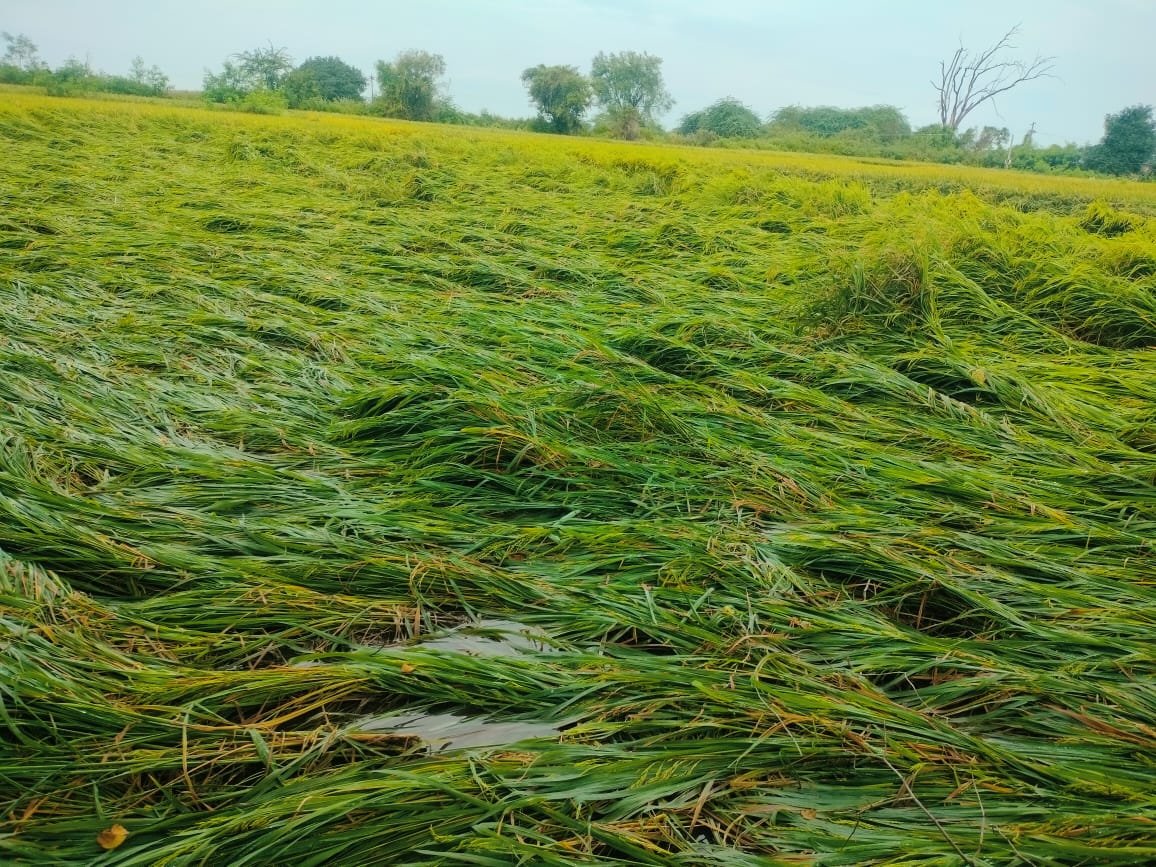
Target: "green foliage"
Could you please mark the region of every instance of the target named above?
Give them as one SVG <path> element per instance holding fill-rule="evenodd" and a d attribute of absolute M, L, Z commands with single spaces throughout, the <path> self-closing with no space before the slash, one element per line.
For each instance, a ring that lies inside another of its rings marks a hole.
<path fill-rule="evenodd" d="M 1151 164 L 1156 154 L 1156 123 L 1153 118 L 1153 108 L 1147 105 L 1136 105 L 1105 117 L 1105 134 L 1100 142 L 1089 150 L 1086 161 L 1088 167 L 1096 171 L 1117 175 L 1135 174 Z"/>
<path fill-rule="evenodd" d="M 40 62 L 30 42 L 18 51 L 19 57 L 8 57 L 15 63 L 0 63 L 0 83 L 44 86 L 48 94 L 58 96 L 97 92 L 142 96 L 164 96 L 169 90 L 169 78 L 156 66 L 146 67 L 140 57 L 134 58 L 128 75 L 112 75 L 92 70 L 87 63 L 73 57 L 53 71 Z M 27 38 L 18 36 L 17 42 Z"/>
<path fill-rule="evenodd" d="M 665 88 L 661 71 L 662 59 L 646 53 L 628 51 L 619 53 L 599 53 L 592 62 L 590 79 L 594 96 L 610 120 L 611 126 L 619 136 L 628 139 L 638 138 L 643 127 L 656 123 L 656 114 L 669 110 L 675 102 Z"/>
<path fill-rule="evenodd" d="M 386 123 L 376 118 L 276 118 L 6 92 L 0 100 L 0 371 L 0 863 L 18 865 L 532 865 L 985 865 L 1152 864 L 1154 807 L 1156 450 L 1155 185 L 768 153 L 714 152 Z M 497 740 L 469 741 L 455 717 Z"/>
<path fill-rule="evenodd" d="M 828 106 L 806 107 L 795 105 L 780 109 L 774 113 L 767 129 L 773 135 L 781 132 L 800 131 L 823 137 L 829 137 L 854 131 L 857 137 L 879 141 L 894 141 L 911 135 L 912 131 L 909 122 L 898 108 L 885 105 L 845 109 Z"/>
<path fill-rule="evenodd" d="M 169 79 L 158 66 L 146 67 L 142 58 L 138 56 L 133 61 L 128 75 L 89 74 L 86 78 L 86 89 L 96 91 L 139 96 L 164 96 L 170 88 Z"/>
<path fill-rule="evenodd" d="M 0 38 L 5 44 L 5 50 L 3 55 L 0 59 L 0 66 L 7 66 L 24 73 L 33 73 L 46 67 L 45 63 L 40 59 L 37 46 L 24 34 L 12 34 L 5 31 L 0 33 Z"/>
<path fill-rule="evenodd" d="M 316 77 L 313 73 L 298 68 L 289 73 L 284 81 L 281 89 L 289 108 L 299 109 L 326 102 L 321 93 L 321 89 Z"/>
<path fill-rule="evenodd" d="M 146 67 L 142 58 L 138 56 L 133 59 L 128 79 L 136 88 L 130 91 L 143 95 L 160 96 L 167 92 L 171 87 L 168 77 L 157 65 Z"/>
<path fill-rule="evenodd" d="M 250 84 L 249 90 L 262 88 L 269 91 L 279 90 L 285 78 L 293 68 L 292 60 L 286 48 L 277 48 L 271 44 L 267 47 L 254 49 L 240 53 L 237 58 L 241 74 Z"/>
<path fill-rule="evenodd" d="M 763 124 L 756 113 L 736 99 L 730 97 L 726 97 L 699 111 L 686 115 L 681 122 L 677 130 L 682 135 L 692 135 L 699 133 L 710 133 L 720 138 L 755 138 L 763 132 Z"/>
<path fill-rule="evenodd" d="M 306 60 L 284 78 L 281 86 L 290 108 L 300 108 L 309 103 L 339 101 L 360 101 L 368 80 L 359 70 L 336 57 L 314 57 Z"/>
<path fill-rule="evenodd" d="M 237 110 L 255 114 L 272 115 L 283 113 L 288 106 L 285 96 L 282 92 L 259 87 L 248 92 L 239 100 L 233 104 Z"/>
<path fill-rule="evenodd" d="M 484 109 L 478 113 L 461 112 L 459 121 L 462 125 L 514 130 L 532 130 L 542 132 L 549 130 L 542 128 L 543 122 L 541 118 L 527 118 L 505 117 Z"/>
<path fill-rule="evenodd" d="M 53 71 L 43 79 L 46 86 L 46 90 L 50 95 L 61 96 L 74 95 L 98 89 L 100 82 L 100 77 L 92 71 L 88 64 L 75 57 L 69 57 L 64 64 Z"/>
<path fill-rule="evenodd" d="M 1034 145 L 1021 145 L 1013 148 L 1010 168 L 1021 170 L 1047 173 L 1054 172 L 1085 173 L 1085 164 L 1087 149 L 1072 143 L 1061 145 L 1052 145 L 1045 147 L 1038 147 Z M 1004 156 L 993 150 L 985 158 L 980 160 L 978 164 L 997 167 L 1007 165 Z"/>
<path fill-rule="evenodd" d="M 290 106 L 288 100 L 286 102 L 287 106 L 300 109 L 336 114 L 369 115 L 373 113 L 373 108 L 364 99 L 356 100 L 325 100 L 318 98 L 312 98 Z"/>
<path fill-rule="evenodd" d="M 469 125 L 471 121 L 471 115 L 463 111 L 451 100 L 445 97 L 439 97 L 435 101 L 428 119 L 433 122 L 460 125 Z"/>
<path fill-rule="evenodd" d="M 230 60 L 226 60 L 218 73 L 206 72 L 203 80 L 202 95 L 206 101 L 216 103 L 233 103 L 241 101 L 247 93 L 254 89 L 254 82 L 245 73 L 240 65 Z"/>
<path fill-rule="evenodd" d="M 0 63 L 0 84 L 23 85 L 30 85 L 36 83 L 38 73 L 25 71 L 14 65 L 4 64 Z"/>
<path fill-rule="evenodd" d="M 95 82 L 96 86 L 88 89 L 104 92 L 128 95 L 143 96 L 159 96 L 164 95 L 166 89 L 160 88 L 139 82 L 130 76 L 111 75 L 105 76 L 101 75 L 99 82 Z"/>
<path fill-rule="evenodd" d="M 936 124 L 929 124 L 916 130 L 914 134 L 928 146 L 938 148 L 953 148 L 960 142 L 958 136 L 951 128 Z"/>
<path fill-rule="evenodd" d="M 541 64 L 523 71 L 521 78 L 539 112 L 539 116 L 544 120 L 550 131 L 565 134 L 574 133 L 582 128 L 582 117 L 590 105 L 593 95 L 590 81 L 573 66 L 547 66 Z"/>
<path fill-rule="evenodd" d="M 445 62 L 441 55 L 419 50 L 410 50 L 399 53 L 393 62 L 377 61 L 376 72 L 380 93 L 375 105 L 378 111 L 386 116 L 418 121 L 433 121 L 437 115 L 440 96 L 440 82 L 446 71 Z"/>
<path fill-rule="evenodd" d="M 1011 133 L 1006 127 L 998 128 L 991 126 L 985 126 L 980 130 L 971 127 L 956 135 L 955 142 L 958 146 L 979 155 L 991 154 L 1006 149 L 1011 140 Z"/>
<path fill-rule="evenodd" d="M 753 147 L 815 153 L 829 153 L 953 164 L 964 164 L 1047 173 L 1086 173 L 1084 148 L 1074 144 L 1039 147 L 1028 139 L 1011 148 L 1010 167 L 1008 161 L 1011 134 L 1006 128 L 986 127 L 980 130 L 972 128 L 957 133 L 937 123 L 912 131 L 903 115 L 893 108 L 884 106 L 863 109 L 813 108 L 793 106 L 778 111 L 758 138 L 721 138 L 716 133 L 700 128 L 698 114 L 688 116 L 680 131 L 693 129 L 684 140 L 696 144 L 729 147 Z"/>
<path fill-rule="evenodd" d="M 252 92 L 262 90 L 271 92 L 280 90 L 292 68 L 292 61 L 286 49 L 274 47 L 270 44 L 267 48 L 258 48 L 241 53 L 225 61 L 220 71 L 216 73 L 206 70 L 203 82 L 202 96 L 207 102 L 224 103 L 240 103 Z M 258 97 L 258 103 L 265 97 Z"/>

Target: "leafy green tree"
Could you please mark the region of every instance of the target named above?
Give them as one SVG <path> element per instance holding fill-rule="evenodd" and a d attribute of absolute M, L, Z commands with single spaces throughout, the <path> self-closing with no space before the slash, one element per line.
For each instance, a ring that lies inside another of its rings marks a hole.
<path fill-rule="evenodd" d="M 237 57 L 241 71 L 250 84 L 250 89 L 263 88 L 272 91 L 279 90 L 284 79 L 293 68 L 292 60 L 286 48 L 277 48 L 271 44 L 266 48 L 259 48 L 240 53 Z"/>
<path fill-rule="evenodd" d="M 957 143 L 957 138 L 953 130 L 938 123 L 933 123 L 921 127 L 914 131 L 914 135 L 925 147 L 942 149 L 955 148 Z"/>
<path fill-rule="evenodd" d="M 254 89 L 252 82 L 240 65 L 226 59 L 220 72 L 214 73 L 206 70 L 203 81 L 202 92 L 203 97 L 206 101 L 218 103 L 235 103 L 239 102 Z"/>
<path fill-rule="evenodd" d="M 540 65 L 526 69 L 522 74 L 521 79 L 528 90 L 530 98 L 537 108 L 541 118 L 553 132 L 569 134 L 581 128 L 583 115 L 591 103 L 592 93 L 590 82 L 576 67 L 560 65 L 550 66 Z"/>
<path fill-rule="evenodd" d="M 94 77 L 88 62 L 80 60 L 74 56 L 70 56 L 63 65 L 52 72 L 56 84 L 77 85 L 83 85 L 90 79 Z"/>
<path fill-rule="evenodd" d="M 5 42 L 5 51 L 3 56 L 0 60 L 0 65 L 13 67 L 21 71 L 31 73 L 45 68 L 43 61 L 39 58 L 37 46 L 25 34 L 18 34 L 14 35 L 7 32 L 0 32 L 0 38 Z"/>
<path fill-rule="evenodd" d="M 280 90 L 286 77 L 293 67 L 291 59 L 286 49 L 273 47 L 270 43 L 269 48 L 258 48 L 235 55 L 225 61 L 219 74 L 206 71 L 203 83 L 203 98 L 209 102 L 226 103 L 239 103 L 252 93 L 259 90 L 275 92 Z"/>
<path fill-rule="evenodd" d="M 874 138 L 883 141 L 893 141 L 909 137 L 912 132 L 910 122 L 900 109 L 894 106 L 886 105 L 874 105 L 854 109 Z"/>
<path fill-rule="evenodd" d="M 1088 168 L 1098 171 L 1118 175 L 1137 173 L 1152 161 L 1156 150 L 1156 124 L 1154 124 L 1152 106 L 1136 105 L 1105 117 L 1105 133 L 1100 143 L 1090 148 L 1085 161 Z"/>
<path fill-rule="evenodd" d="M 71 55 L 63 64 L 54 70 L 39 75 L 38 82 L 45 84 L 48 95 L 63 96 L 103 89 L 107 78 L 94 73 L 87 61 L 82 61 Z"/>
<path fill-rule="evenodd" d="M 166 92 L 170 87 L 169 78 L 155 65 L 146 68 L 142 57 L 138 56 L 133 59 L 128 77 L 131 82 L 138 86 L 141 93 L 152 95 L 160 95 Z"/>
<path fill-rule="evenodd" d="M 143 84 L 147 75 L 147 70 L 142 57 L 138 55 L 133 58 L 130 67 L 129 78 L 136 82 Z"/>
<path fill-rule="evenodd" d="M 376 72 L 380 90 L 380 95 L 377 105 L 384 115 L 425 122 L 434 119 L 439 106 L 440 81 L 446 70 L 445 62 L 441 55 L 423 51 L 412 50 L 402 52 L 391 62 L 377 61 Z"/>
<path fill-rule="evenodd" d="M 625 139 L 635 139 L 639 136 L 642 126 L 655 123 L 655 114 L 667 111 L 675 103 L 665 87 L 661 71 L 662 59 L 646 53 L 630 51 L 610 54 L 600 53 L 592 60 L 591 81 L 594 94 L 599 104 L 611 118 L 613 128 Z"/>
<path fill-rule="evenodd" d="M 304 70 L 298 67 L 287 75 L 282 84 L 282 91 L 288 107 L 296 109 L 319 103 L 324 101 L 316 75 L 311 70 Z"/>
<path fill-rule="evenodd" d="M 270 90 L 264 87 L 258 87 L 248 92 L 240 101 L 234 104 L 239 110 L 250 113 L 274 115 L 282 113 L 287 106 L 283 93 L 276 90 Z"/>
<path fill-rule="evenodd" d="M 1004 158 L 998 165 L 1029 171 L 1052 173 L 1078 170 L 1082 167 L 1086 154 L 1085 149 L 1073 143 L 1062 145 L 1053 145 L 1041 148 L 1028 143 L 1013 148 L 1010 160 Z"/>
<path fill-rule="evenodd" d="M 699 111 L 686 115 L 682 120 L 677 131 L 684 135 L 692 135 L 698 133 L 709 133 L 722 138 L 753 138 L 759 136 L 763 129 L 762 121 L 755 112 L 736 99 L 730 97 L 726 97 Z"/>
<path fill-rule="evenodd" d="M 173 88 L 167 75 L 155 64 L 149 68 L 146 77 L 145 84 L 154 91 L 157 95 L 161 95 Z"/>
<path fill-rule="evenodd" d="M 769 132 L 774 135 L 795 132 L 801 132 L 825 138 L 840 135 L 852 134 L 860 138 L 882 141 L 893 141 L 911 136 L 911 128 L 909 122 L 900 110 L 892 106 L 883 105 L 848 109 L 826 106 L 807 107 L 795 105 L 785 107 L 775 112 L 769 125 Z"/>
<path fill-rule="evenodd" d="M 999 128 L 987 125 L 975 136 L 972 149 L 978 153 L 985 153 L 1006 148 L 1011 143 L 1011 132 L 1007 127 Z"/>
<path fill-rule="evenodd" d="M 281 86 L 290 107 L 299 107 L 311 101 L 333 102 L 339 100 L 361 101 L 367 80 L 361 71 L 338 58 L 339 57 L 310 57 L 285 77 Z"/>

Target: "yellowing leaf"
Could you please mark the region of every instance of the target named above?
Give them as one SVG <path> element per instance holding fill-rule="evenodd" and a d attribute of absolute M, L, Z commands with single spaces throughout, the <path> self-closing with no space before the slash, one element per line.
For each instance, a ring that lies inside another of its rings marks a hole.
<path fill-rule="evenodd" d="M 400 669 L 403 674 L 409 674 L 415 672 L 415 666 L 412 664 L 407 662 L 403 662 Z"/>
<path fill-rule="evenodd" d="M 124 843 L 128 835 L 128 831 L 121 824 L 115 824 L 99 832 L 96 839 L 98 844 L 105 850 L 112 850 L 117 848 Z"/>

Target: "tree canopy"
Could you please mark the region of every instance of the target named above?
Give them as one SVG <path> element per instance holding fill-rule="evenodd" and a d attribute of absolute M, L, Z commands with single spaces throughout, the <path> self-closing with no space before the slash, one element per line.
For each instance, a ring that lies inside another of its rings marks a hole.
<path fill-rule="evenodd" d="M 961 45 L 941 63 L 940 74 L 932 83 L 939 96 L 939 121 L 914 130 L 901 110 L 888 104 L 852 108 L 788 105 L 775 111 L 765 123 L 752 108 L 729 96 L 683 116 L 676 129 L 684 142 L 708 145 L 720 139 L 760 139 L 744 144 L 799 151 L 955 162 L 1040 171 L 1092 171 L 1123 176 L 1156 168 L 1156 127 L 1151 106 L 1136 105 L 1107 116 L 1102 141 L 1092 146 L 1071 143 L 1039 147 L 1030 132 L 1017 144 L 1006 127 L 962 125 L 976 108 L 1027 82 L 1051 74 L 1052 57 L 1017 58 L 1013 43 L 1019 28 L 1012 28 L 989 47 L 976 52 Z M 366 74 L 336 56 L 311 56 L 296 67 L 286 48 L 268 44 L 229 56 L 217 71 L 205 70 L 202 98 L 244 110 L 276 113 L 288 107 L 377 114 L 414 120 L 573 133 L 590 126 L 596 134 L 634 139 L 643 134 L 662 138 L 658 120 L 674 103 L 662 76 L 663 59 L 642 51 L 600 52 L 592 60 L 588 76 L 573 65 L 541 64 L 523 70 L 520 77 L 538 117 L 498 117 L 484 110 L 476 114 L 453 105 L 443 88 L 447 64 L 441 55 L 416 49 L 400 52 L 392 61 L 378 60 L 373 71 L 381 92 L 370 107 L 365 105 Z M 100 91 L 158 97 L 171 89 L 166 73 L 136 57 L 128 74 L 107 74 L 74 57 L 50 70 L 29 36 L 0 31 L 0 84 L 40 86 L 55 95 Z M 590 106 L 600 108 L 590 124 Z"/>
<path fill-rule="evenodd" d="M 620 135 L 629 139 L 637 138 L 642 125 L 655 123 L 655 113 L 666 112 L 675 103 L 665 87 L 661 71 L 662 59 L 646 53 L 628 51 L 608 54 L 601 52 L 593 59 L 591 69 L 591 83 L 596 100 L 610 116 Z"/>
<path fill-rule="evenodd" d="M 266 48 L 258 48 L 240 53 L 226 60 L 218 73 L 206 71 L 203 82 L 203 97 L 210 102 L 231 103 L 238 102 L 254 91 L 261 90 L 272 92 L 279 91 L 293 66 L 292 60 L 286 48 L 276 48 L 271 44 Z"/>
<path fill-rule="evenodd" d="M 552 66 L 540 65 L 524 70 L 521 77 L 540 116 L 549 126 L 552 131 L 560 133 L 572 133 L 581 127 L 582 117 L 592 101 L 592 89 L 589 81 L 576 67 L 559 65 Z"/>
<path fill-rule="evenodd" d="M 1089 149 L 1086 165 L 1094 170 L 1117 175 L 1137 173 L 1152 161 L 1156 152 L 1156 124 L 1154 124 L 1152 107 L 1147 105 L 1136 105 L 1105 117 L 1105 131 L 1101 142 Z"/>
<path fill-rule="evenodd" d="M 144 94 L 153 95 L 160 95 L 169 89 L 170 83 L 167 75 L 156 64 L 146 68 L 143 57 L 135 56 L 132 62 L 127 80 Z"/>
<path fill-rule="evenodd" d="M 805 107 L 794 105 L 782 108 L 775 112 L 769 125 L 771 132 L 799 131 L 822 137 L 828 137 L 855 131 L 863 136 L 885 141 L 906 137 L 911 134 L 911 125 L 899 109 L 892 106 L 882 105 L 847 109 L 828 106 Z"/>
<path fill-rule="evenodd" d="M 292 60 L 286 48 L 277 48 L 271 44 L 265 48 L 257 48 L 237 55 L 240 68 L 253 87 L 271 90 L 278 90 L 286 76 L 293 68 Z"/>
<path fill-rule="evenodd" d="M 311 57 L 302 63 L 285 77 L 283 87 L 289 107 L 298 108 L 313 100 L 327 102 L 342 100 L 360 101 L 367 82 L 365 75 L 359 70 L 335 56 L 323 57 Z"/>
<path fill-rule="evenodd" d="M 223 64 L 221 70 L 216 73 L 206 70 L 202 86 L 202 96 L 206 101 L 218 103 L 230 103 L 240 101 L 251 89 L 251 82 L 239 65 L 230 60 L 226 60 Z"/>
<path fill-rule="evenodd" d="M 721 138 L 753 138 L 759 136 L 763 129 L 762 121 L 754 111 L 733 97 L 726 97 L 699 111 L 688 114 L 682 120 L 677 131 L 687 136 L 702 132 L 713 134 Z"/>
<path fill-rule="evenodd" d="M 6 32 L 0 32 L 0 38 L 5 42 L 5 51 L 3 56 L 0 60 L 0 65 L 11 66 L 25 72 L 33 72 L 46 67 L 39 57 L 37 46 L 24 34 L 13 34 Z"/>
<path fill-rule="evenodd" d="M 446 71 L 446 63 L 441 55 L 418 50 L 400 52 L 392 62 L 378 61 L 376 65 L 376 73 L 380 90 L 379 107 L 386 115 L 412 120 L 431 120 L 435 117 L 439 95 L 440 82 Z"/>

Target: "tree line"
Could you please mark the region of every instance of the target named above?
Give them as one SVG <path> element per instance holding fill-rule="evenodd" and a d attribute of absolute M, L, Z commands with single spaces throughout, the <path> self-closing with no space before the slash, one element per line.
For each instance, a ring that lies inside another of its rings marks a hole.
<path fill-rule="evenodd" d="M 1091 171 L 1116 175 L 1148 174 L 1156 158 L 1156 126 L 1151 105 L 1134 105 L 1107 116 L 1101 142 L 1084 148 L 1074 144 L 1039 147 L 1034 141 L 1034 126 L 1018 138 L 1007 127 L 966 127 L 964 122 L 977 108 L 1016 87 L 1052 74 L 1054 58 L 1037 56 L 1029 62 L 1007 56 L 1018 28 L 1013 28 L 990 47 L 974 52 L 961 45 L 940 66 L 940 75 L 931 82 L 937 98 L 939 122 L 915 129 L 900 109 L 885 105 L 846 109 L 826 106 L 786 106 L 765 118 L 730 96 L 684 115 L 672 132 L 663 131 L 657 119 L 675 104 L 662 76 L 662 59 L 644 52 L 598 53 L 585 73 L 574 66 L 540 64 L 522 71 L 521 80 L 537 115 L 527 120 L 464 112 L 452 103 L 445 89 L 446 62 L 441 55 L 421 50 L 402 51 L 391 60 L 375 62 L 372 79 L 337 56 L 311 57 L 296 65 L 287 49 L 269 45 L 231 55 L 217 71 L 205 71 L 201 96 L 205 101 L 252 112 L 275 113 L 290 108 L 369 114 L 409 120 L 519 128 L 570 135 L 591 133 L 628 139 L 657 138 L 707 146 L 752 147 L 951 162 L 1052 172 Z M 169 91 L 169 80 L 156 66 L 148 67 L 137 57 L 127 75 L 100 74 L 74 58 L 53 71 L 40 61 L 36 46 L 25 36 L 2 33 L 6 51 L 0 61 L 0 83 L 41 84 L 52 94 L 96 90 L 143 95 L 163 95 Z"/>
<path fill-rule="evenodd" d="M 53 95 L 98 91 L 144 96 L 163 96 L 171 89 L 168 77 L 155 65 L 146 67 L 142 57 L 134 58 L 127 73 L 118 75 L 93 70 L 88 62 L 72 57 L 56 69 L 52 69 L 40 59 L 37 46 L 25 35 L 0 32 L 0 39 L 4 44 L 4 52 L 0 59 L 0 83 L 43 86 Z"/>
<path fill-rule="evenodd" d="M 269 45 L 229 57 L 218 72 L 206 72 L 203 88 L 204 99 L 256 111 L 278 108 L 340 110 L 418 121 L 460 122 L 464 116 L 444 91 L 445 61 L 441 55 L 419 50 L 402 51 L 390 61 L 380 60 L 375 64 L 373 81 L 338 57 L 312 57 L 295 66 L 287 50 Z M 595 122 L 601 131 L 627 139 L 638 139 L 645 130 L 658 130 L 656 117 L 674 104 L 663 82 L 660 57 L 632 51 L 611 54 L 601 53 L 592 60 L 590 75 L 583 75 L 576 67 L 540 65 L 523 71 L 521 78 L 539 115 L 526 125 L 544 131 L 573 135 L 591 129 L 584 117 L 595 104 L 602 110 Z M 363 93 L 372 83 L 373 94 L 367 102 Z"/>

